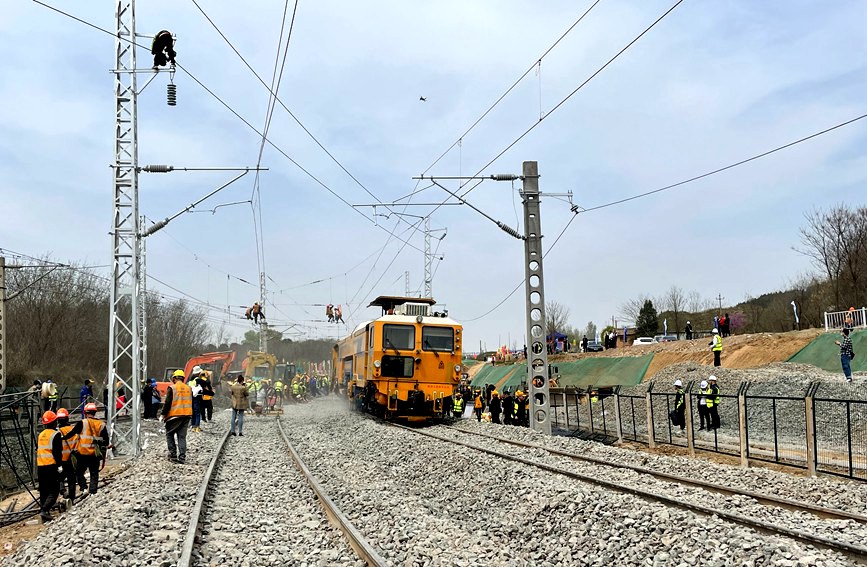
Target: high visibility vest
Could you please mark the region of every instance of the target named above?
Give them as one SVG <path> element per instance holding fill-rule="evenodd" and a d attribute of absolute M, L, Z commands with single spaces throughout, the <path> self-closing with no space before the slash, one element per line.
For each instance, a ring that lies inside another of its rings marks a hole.
<path fill-rule="evenodd" d="M 75 435 L 67 439 L 62 439 L 62 460 L 65 462 L 69 460 L 72 452 L 76 452 L 78 449 L 79 439 L 79 435 Z M 67 435 L 73 428 L 73 425 L 61 426 L 60 431 L 63 436 Z"/>
<path fill-rule="evenodd" d="M 78 453 L 87 456 L 95 455 L 94 443 L 96 437 L 100 437 L 104 426 L 103 421 L 93 418 L 86 418 L 82 420 L 82 430 L 79 437 L 78 446 Z"/>
<path fill-rule="evenodd" d="M 214 396 L 210 395 L 203 394 L 202 396 L 203 400 L 211 400 L 214 398 L 212 397 Z M 213 389 L 211 383 L 210 385 L 210 381 L 207 381 L 208 385 L 208 389 L 211 390 Z"/>
<path fill-rule="evenodd" d="M 275 391 L 278 392 L 282 392 L 283 388 L 283 384 L 281 380 L 280 382 L 279 380 L 275 382 L 274 387 Z"/>
<path fill-rule="evenodd" d="M 464 409 L 464 403 L 463 399 L 455 399 L 453 405 L 453 412 L 457 414 L 462 414 Z"/>
<path fill-rule="evenodd" d="M 193 413 L 192 410 L 192 392 L 190 387 L 181 382 L 177 382 L 170 387 L 172 391 L 172 403 L 166 418 L 169 419 L 176 417 L 191 417 Z"/>
<path fill-rule="evenodd" d="M 599 399 L 598 396 L 594 395 L 590 398 L 591 403 L 598 403 Z"/>
<path fill-rule="evenodd" d="M 677 410 L 684 405 L 684 393 L 682 389 L 678 388 L 676 392 L 676 395 L 675 410 Z"/>
<path fill-rule="evenodd" d="M 711 392 L 710 386 L 709 388 L 699 390 L 701 394 L 706 400 L 706 406 L 709 408 L 713 407 L 714 403 L 714 399 L 710 396 Z"/>
<path fill-rule="evenodd" d="M 479 409 L 483 408 L 483 403 L 481 397 L 482 396 L 476 396 L 474 403 L 474 407 L 475 409 Z"/>
<path fill-rule="evenodd" d="M 294 382 L 292 385 L 292 390 L 293 394 L 298 394 L 300 390 L 300 386 L 298 382 Z"/>
<path fill-rule="evenodd" d="M 58 464 L 54 458 L 52 448 L 55 435 L 60 435 L 59 431 L 52 429 L 44 429 L 38 437 L 37 455 L 36 453 L 37 466 L 49 466 Z"/>
<path fill-rule="evenodd" d="M 51 401 L 57 401 L 59 396 L 56 387 L 52 387 L 51 391 L 48 398 Z"/>
<path fill-rule="evenodd" d="M 718 335 L 716 337 L 716 344 L 712 347 L 712 351 L 716 352 L 718 351 L 722 352 L 722 337 Z"/>
<path fill-rule="evenodd" d="M 719 394 L 720 390 L 718 386 L 710 386 L 710 390 L 713 395 L 714 393 L 713 403 L 716 405 L 720 405 L 720 398 Z"/>

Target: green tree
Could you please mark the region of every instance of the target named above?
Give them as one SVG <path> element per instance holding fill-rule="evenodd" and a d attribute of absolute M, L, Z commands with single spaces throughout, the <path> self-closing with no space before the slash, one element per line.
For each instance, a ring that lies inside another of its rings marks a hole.
<path fill-rule="evenodd" d="M 658 314 L 651 301 L 652 300 L 647 299 L 641 308 L 636 323 L 637 332 L 639 336 L 654 336 L 659 331 L 659 325 Z"/>

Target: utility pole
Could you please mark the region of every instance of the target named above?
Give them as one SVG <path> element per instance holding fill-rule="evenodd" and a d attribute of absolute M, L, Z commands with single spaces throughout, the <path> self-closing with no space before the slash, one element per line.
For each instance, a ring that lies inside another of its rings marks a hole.
<path fill-rule="evenodd" d="M 6 308 L 6 294 L 5 271 L 5 258 L 0 255 L 0 394 L 5 393 L 7 376 L 6 371 L 6 347 L 5 330 Z"/>
<path fill-rule="evenodd" d="M 114 72 L 115 94 L 115 157 L 113 167 L 112 274 L 110 297 L 109 360 L 106 385 L 109 393 L 106 410 L 107 424 L 115 454 L 126 453 L 136 456 L 140 453 L 139 425 L 141 336 L 139 306 L 141 291 L 139 194 L 138 189 L 137 103 L 135 35 L 135 0 L 118 0 L 116 4 L 116 37 L 115 46 L 116 64 Z M 128 393 L 126 405 L 116 409 L 115 402 L 120 387 Z M 130 421 L 118 421 L 118 412 L 132 413 Z"/>
<path fill-rule="evenodd" d="M 718 315 L 721 315 L 722 311 L 722 302 L 724 298 L 721 294 L 718 293 L 718 297 L 717 297 L 719 304 L 719 310 Z"/>
<path fill-rule="evenodd" d="M 424 257 L 425 261 L 424 266 L 424 297 L 428 298 L 432 298 L 432 272 L 431 239 L 430 217 L 429 215 L 424 218 Z"/>
<path fill-rule="evenodd" d="M 530 389 L 529 419 L 531 427 L 535 430 L 550 435 L 551 433 L 547 351 L 545 338 L 546 320 L 544 290 L 542 238 L 540 217 L 538 164 L 534 161 L 524 161 L 523 166 L 523 188 L 521 192 L 524 207 L 525 247 L 525 288 L 527 333 L 531 341 L 529 349 L 528 370 Z"/>
<path fill-rule="evenodd" d="M 260 325 L 259 338 L 259 350 L 262 352 L 267 352 L 268 346 L 268 339 L 267 334 L 268 326 L 266 321 L 263 317 L 258 325 Z M 260 272 L 260 307 L 263 314 L 266 300 L 266 276 L 265 272 Z"/>

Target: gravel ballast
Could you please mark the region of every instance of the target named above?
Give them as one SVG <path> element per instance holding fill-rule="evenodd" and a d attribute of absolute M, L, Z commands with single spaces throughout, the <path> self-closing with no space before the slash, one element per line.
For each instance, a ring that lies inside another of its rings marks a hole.
<path fill-rule="evenodd" d="M 723 521 L 599 487 L 394 428 L 347 411 L 344 403 L 330 410 L 317 403 L 284 416 L 291 441 L 331 495 L 362 531 L 394 565 L 529 565 L 650 564 L 726 565 L 733 564 L 781 565 L 850 565 L 844 556 L 815 548 L 784 538 L 765 535 Z M 530 433 L 525 430 L 468 421 L 464 426 Z"/>

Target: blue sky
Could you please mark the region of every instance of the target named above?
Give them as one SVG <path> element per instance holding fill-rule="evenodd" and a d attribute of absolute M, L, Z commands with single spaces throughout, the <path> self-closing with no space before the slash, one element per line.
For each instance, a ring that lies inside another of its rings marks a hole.
<path fill-rule="evenodd" d="M 542 192 L 573 192 L 575 203 L 588 208 L 691 177 L 791 141 L 867 112 L 867 40 L 863 33 L 867 4 L 857 1 L 687 1 L 482 173 L 519 173 L 524 160 L 538 160 Z M 282 100 L 359 181 L 385 203 L 413 191 L 414 181 L 588 7 L 590 2 L 349 2 L 300 0 L 280 93 Z M 804 213 L 816 207 L 865 202 L 865 120 L 756 162 L 658 195 L 579 215 L 545 261 L 546 297 L 570 307 L 573 326 L 609 320 L 626 300 L 642 294 L 659 295 L 673 284 L 734 303 L 754 294 L 780 289 L 811 266 L 794 250 Z M 0 248 L 106 265 L 110 257 L 113 132 L 113 39 L 27 0 L 5 1 L 0 22 L 0 133 Z M 349 304 L 347 321 L 354 324 L 376 313 L 363 307 L 376 295 L 402 293 L 407 269 L 413 291 L 422 287 L 423 254 L 392 239 L 375 266 L 359 262 L 385 245 L 389 235 L 339 201 L 272 148 L 265 147 L 261 188 L 269 314 L 276 324 L 313 337 L 334 337 L 344 331 L 325 323 L 321 303 Z M 445 176 L 473 174 L 562 99 L 672 4 L 603 0 L 475 129 L 428 173 Z M 466 345 L 524 342 L 523 292 L 483 318 L 523 277 L 523 246 L 467 207 L 444 207 L 432 215 L 432 226 L 449 228 L 438 249 L 434 294 L 466 328 Z M 148 273 L 209 305 L 209 322 L 225 321 L 233 337 L 248 329 L 237 307 L 258 300 L 257 288 L 226 277 L 226 273 L 257 283 L 256 247 L 249 204 L 182 216 L 148 240 Z M 253 166 L 260 138 L 187 77 L 178 72 L 178 107 L 165 106 L 166 74 L 160 74 L 139 98 L 140 162 L 187 166 Z M 165 0 L 138 4 L 138 33 L 151 34 L 165 28 L 178 35 L 178 61 L 260 130 L 264 124 L 268 93 L 188 0 Z M 202 0 L 200 4 L 263 78 L 271 78 L 284 6 L 275 0 L 247 3 L 243 11 L 229 3 Z M 374 202 L 278 106 L 269 132 L 272 141 L 351 204 Z M 141 211 L 153 219 L 169 216 L 229 179 L 226 172 L 141 175 Z M 493 217 L 516 227 L 521 204 L 510 183 L 484 182 L 467 199 Z M 113 2 L 54 2 L 57 6 L 106 29 L 114 28 Z M 572 216 L 566 202 L 542 197 L 544 239 L 549 245 Z M 199 207 L 251 198 L 250 175 Z M 443 201 L 445 193 L 435 187 L 413 197 L 418 202 Z M 411 232 L 410 245 L 423 248 L 422 234 Z M 139 67 L 149 67 L 150 53 L 139 51 Z M 431 207 L 410 207 L 407 214 L 424 215 Z M 390 231 L 395 218 L 375 218 Z"/>

